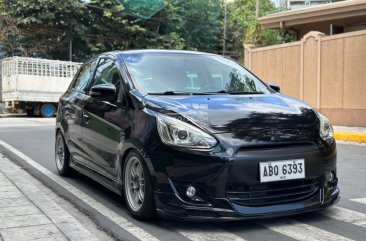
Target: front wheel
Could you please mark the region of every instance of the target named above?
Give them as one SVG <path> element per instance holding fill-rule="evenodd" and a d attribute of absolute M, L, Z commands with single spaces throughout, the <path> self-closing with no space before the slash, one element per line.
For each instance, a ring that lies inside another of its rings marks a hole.
<path fill-rule="evenodd" d="M 137 219 L 142 220 L 148 220 L 154 218 L 156 213 L 154 196 L 153 191 L 153 187 L 150 174 L 148 169 L 141 156 L 135 151 L 131 151 L 127 156 L 126 160 L 124 164 L 124 195 L 128 209 L 132 216 Z"/>
<path fill-rule="evenodd" d="M 70 154 L 65 142 L 64 138 L 61 132 L 59 131 L 56 136 L 55 151 L 55 158 L 56 166 L 57 170 L 61 176 L 68 176 L 70 175 L 72 170 L 71 169 L 69 165 L 70 159 Z"/>

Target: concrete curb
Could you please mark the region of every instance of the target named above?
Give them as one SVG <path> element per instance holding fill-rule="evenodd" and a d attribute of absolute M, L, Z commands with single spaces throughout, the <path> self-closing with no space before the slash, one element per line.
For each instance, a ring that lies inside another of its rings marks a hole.
<path fill-rule="evenodd" d="M 366 134 L 362 133 L 350 132 L 341 132 L 337 131 L 335 132 L 334 133 L 334 138 L 337 140 L 347 141 L 360 142 L 366 143 Z"/>

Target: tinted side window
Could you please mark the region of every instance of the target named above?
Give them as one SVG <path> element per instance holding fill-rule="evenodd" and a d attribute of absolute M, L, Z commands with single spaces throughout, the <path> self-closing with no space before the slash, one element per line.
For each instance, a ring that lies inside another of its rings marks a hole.
<path fill-rule="evenodd" d="M 117 88 L 120 84 L 120 82 L 121 78 L 119 74 L 119 72 L 113 60 L 109 59 L 100 59 L 95 75 L 95 81 L 93 85 L 93 86 L 101 84 L 114 84 Z"/>
<path fill-rule="evenodd" d="M 85 92 L 89 83 L 93 76 L 93 71 L 94 61 L 93 61 L 82 67 L 82 68 L 80 71 L 78 78 L 77 78 L 75 83 L 74 88 L 80 91 Z"/>
<path fill-rule="evenodd" d="M 112 84 L 116 86 L 118 96 L 117 101 L 118 102 L 119 102 L 123 105 L 127 105 L 127 101 L 123 86 L 121 85 L 122 79 L 114 60 L 106 58 L 104 59 L 100 59 L 95 74 L 93 86 L 101 84 Z"/>

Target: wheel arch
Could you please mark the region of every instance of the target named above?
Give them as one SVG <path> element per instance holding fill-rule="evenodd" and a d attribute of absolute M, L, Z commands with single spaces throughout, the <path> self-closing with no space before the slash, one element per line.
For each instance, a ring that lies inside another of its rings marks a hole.
<path fill-rule="evenodd" d="M 55 132 L 56 136 L 57 135 L 59 131 L 60 132 L 63 134 L 62 128 L 60 127 L 56 127 Z"/>
<path fill-rule="evenodd" d="M 136 141 L 127 141 L 129 142 L 125 142 L 123 146 L 124 146 L 121 152 L 122 154 L 120 160 L 119 166 L 121 171 L 121 179 L 123 184 L 124 177 L 124 173 L 123 171 L 125 162 L 128 155 L 131 151 L 136 151 L 143 159 L 143 160 L 148 168 L 148 170 L 153 179 L 154 179 L 155 175 L 155 171 L 153 167 L 151 159 L 148 157 L 146 149 L 140 144 L 135 142 Z"/>
<path fill-rule="evenodd" d="M 55 133 L 55 138 L 60 131 L 61 133 L 63 136 L 63 137 L 65 140 L 66 142 L 66 139 L 64 138 L 66 138 L 63 130 L 61 126 L 57 125 L 56 124 Z"/>

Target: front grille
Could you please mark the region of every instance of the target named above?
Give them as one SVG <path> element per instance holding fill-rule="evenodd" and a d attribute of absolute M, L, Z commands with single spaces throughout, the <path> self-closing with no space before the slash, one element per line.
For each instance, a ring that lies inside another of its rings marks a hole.
<path fill-rule="evenodd" d="M 280 142 L 278 143 L 274 142 L 271 142 L 267 143 L 248 145 L 241 147 L 238 152 L 242 152 L 246 153 L 252 151 L 265 151 L 269 150 L 270 151 L 288 149 L 297 149 L 295 148 L 302 149 L 313 149 L 311 150 L 317 149 L 317 147 L 314 143 L 310 142 Z"/>
<path fill-rule="evenodd" d="M 307 126 L 303 126 L 299 128 L 288 123 L 288 128 L 257 128 L 241 129 L 241 125 L 238 125 L 240 129 L 237 130 L 233 129 L 230 131 L 235 134 L 235 136 L 247 142 L 248 144 L 253 143 L 268 143 L 285 142 L 289 143 L 298 142 L 316 142 L 319 131 L 318 131 L 316 126 L 312 124 L 313 125 Z M 261 123 L 256 123 L 256 125 L 261 125 Z M 267 118 L 266 121 L 270 121 Z M 285 123 L 281 122 L 285 125 Z M 277 123 L 277 121 L 274 122 Z"/>
<path fill-rule="evenodd" d="M 310 180 L 291 180 L 283 182 L 277 182 L 265 184 L 253 185 L 231 184 L 227 186 L 227 196 L 231 202 L 241 205 L 248 206 L 263 206 L 274 205 L 304 200 L 313 196 L 319 189 L 319 181 L 315 179 Z"/>

